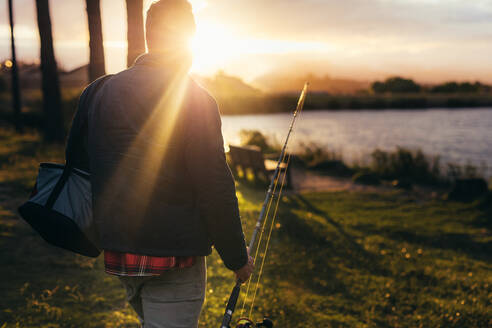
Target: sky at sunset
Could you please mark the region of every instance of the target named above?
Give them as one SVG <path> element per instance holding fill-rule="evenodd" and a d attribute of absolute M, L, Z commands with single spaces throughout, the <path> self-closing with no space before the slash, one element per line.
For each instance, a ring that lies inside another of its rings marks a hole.
<path fill-rule="evenodd" d="M 198 29 L 194 45 L 195 59 L 193 71 L 206 76 L 220 70 L 239 76 L 249 81 L 272 72 L 295 74 L 313 73 L 360 80 L 370 80 L 395 75 L 411 77 L 421 82 L 435 82 L 452 79 L 492 81 L 492 0 L 236 0 L 193 0 L 193 5 Z M 88 62 L 88 34 L 84 0 L 50 0 L 56 55 L 59 65 L 67 70 Z M 123 69 L 126 62 L 126 12 L 124 0 L 101 0 L 104 39 L 107 71 L 112 73 Z M 18 56 L 20 60 L 33 61 L 37 59 L 39 50 L 34 0 L 14 0 Z M 0 0 L 0 58 L 10 57 L 7 9 L 7 0 Z M 145 0 L 145 9 L 153 1 Z"/>

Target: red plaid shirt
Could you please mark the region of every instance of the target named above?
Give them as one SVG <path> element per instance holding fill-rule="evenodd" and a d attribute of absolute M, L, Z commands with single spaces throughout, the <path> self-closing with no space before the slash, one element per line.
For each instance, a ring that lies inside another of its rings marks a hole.
<path fill-rule="evenodd" d="M 112 251 L 104 251 L 105 272 L 109 274 L 123 276 L 152 276 L 159 275 L 172 268 L 180 268 L 191 267 L 195 262 L 195 257 L 158 257 L 116 252 Z"/>

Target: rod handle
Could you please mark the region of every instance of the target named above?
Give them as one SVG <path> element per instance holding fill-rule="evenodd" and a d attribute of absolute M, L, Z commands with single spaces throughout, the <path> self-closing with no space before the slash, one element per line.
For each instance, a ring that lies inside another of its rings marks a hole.
<path fill-rule="evenodd" d="M 227 304 L 223 319 L 221 326 L 221 328 L 229 328 L 229 325 L 232 319 L 232 315 L 234 312 L 239 295 L 240 294 L 241 282 L 240 280 L 237 280 L 235 285 L 232 291 Z"/>

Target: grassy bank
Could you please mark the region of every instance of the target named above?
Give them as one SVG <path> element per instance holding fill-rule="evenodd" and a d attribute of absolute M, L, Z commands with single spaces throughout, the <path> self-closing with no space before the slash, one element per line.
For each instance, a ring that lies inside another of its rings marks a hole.
<path fill-rule="evenodd" d="M 420 199 L 409 193 L 396 191 L 380 193 L 319 193 L 284 196 L 282 200 L 278 224 L 274 232 L 266 268 L 253 313 L 255 319 L 268 314 L 279 327 L 486 327 L 491 325 L 492 264 L 492 236 L 486 225 L 492 220 L 489 207 L 431 199 Z M 90 259 L 74 255 L 47 245 L 16 215 L 15 209 L 26 197 L 34 179 L 39 161 L 61 161 L 63 149 L 44 146 L 35 133 L 20 137 L 7 130 L 0 130 L 0 262 L 2 266 L 0 273 L 0 327 L 136 327 L 135 314 L 125 303 L 124 293 L 117 279 L 103 273 L 102 259 Z M 208 277 L 207 298 L 200 322 L 200 328 L 217 326 L 233 282 L 233 275 L 225 269 L 215 251 L 208 259 Z M 248 237 L 258 213 L 265 191 L 238 185 L 238 193 L 242 215 Z"/>
<path fill-rule="evenodd" d="M 414 185 L 422 185 L 443 188 L 449 188 L 459 179 L 483 179 L 488 168 L 484 166 L 478 167 L 469 163 L 464 165 L 442 162 L 439 155 L 431 155 L 423 153 L 420 149 L 411 149 L 397 146 L 393 151 L 375 149 L 364 159 L 354 162 L 345 161 L 341 151 L 333 151 L 312 141 L 311 143 L 301 143 L 295 153 L 294 164 L 322 175 L 350 178 L 359 183 L 376 185 L 382 182 L 391 183 L 396 187 L 409 189 Z M 241 144 L 249 146 L 256 146 L 267 156 L 280 152 L 280 147 L 275 140 L 270 139 L 257 130 L 242 130 L 240 134 Z"/>

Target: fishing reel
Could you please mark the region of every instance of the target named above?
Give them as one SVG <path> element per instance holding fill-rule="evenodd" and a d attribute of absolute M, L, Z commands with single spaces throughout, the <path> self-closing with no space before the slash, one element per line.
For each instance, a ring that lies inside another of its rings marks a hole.
<path fill-rule="evenodd" d="M 253 321 L 247 318 L 240 318 L 237 323 L 236 328 L 261 328 L 259 327 L 273 328 L 273 322 L 269 319 L 264 317 L 263 321 L 255 324 Z"/>

